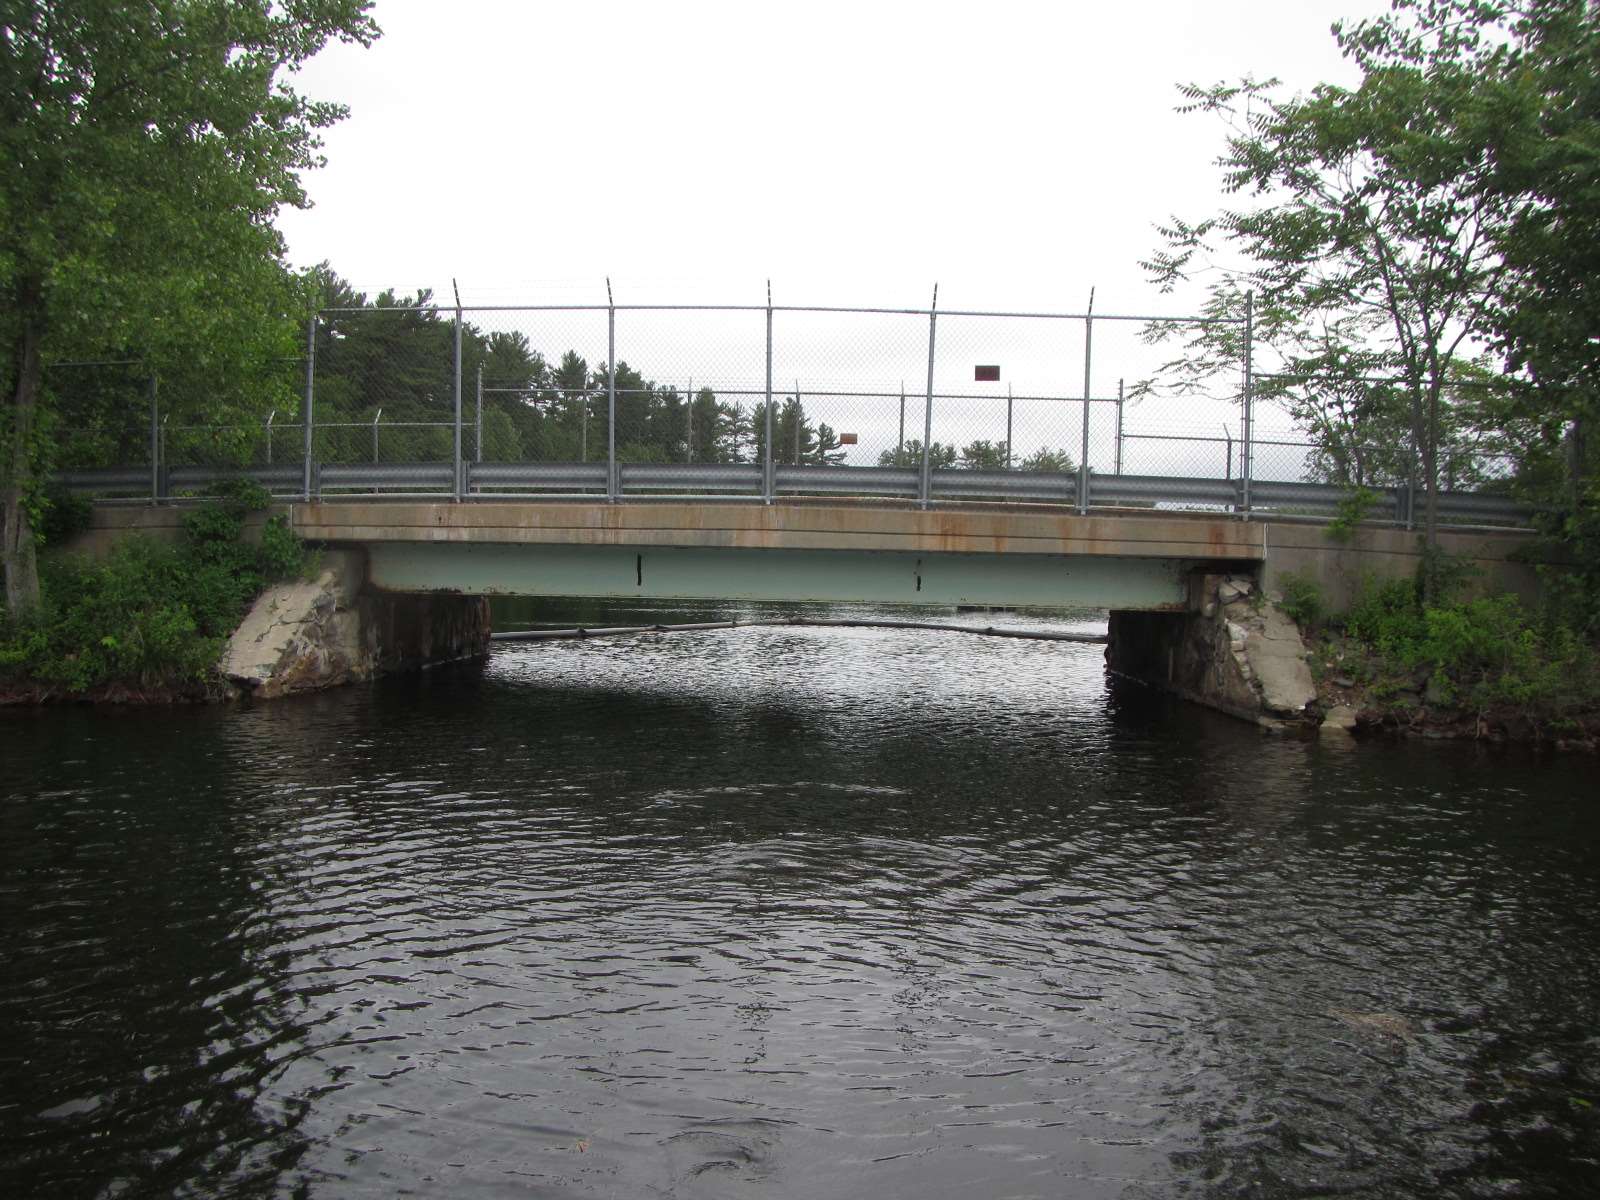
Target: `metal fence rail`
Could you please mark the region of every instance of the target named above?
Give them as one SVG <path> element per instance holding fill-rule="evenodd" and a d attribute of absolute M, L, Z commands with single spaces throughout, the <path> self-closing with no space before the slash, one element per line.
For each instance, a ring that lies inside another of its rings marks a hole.
<path fill-rule="evenodd" d="M 608 464 L 506 464 L 469 462 L 463 465 L 464 501 L 521 500 L 585 498 L 604 501 L 614 493 L 624 499 L 741 497 L 758 502 L 767 496 L 763 471 L 754 465 L 618 464 L 616 482 L 608 488 Z M 1173 476 L 1098 475 L 1088 475 L 1088 510 L 1149 510 L 1245 515 L 1244 481 Z M 410 464 L 313 464 L 313 498 L 324 500 L 399 496 L 454 499 L 456 465 L 446 462 Z M 932 471 L 926 487 L 933 502 L 984 501 L 1083 506 L 1079 474 L 941 469 Z M 914 467 L 775 466 L 772 489 L 777 496 L 917 500 L 924 492 L 924 479 Z M 249 479 L 279 497 L 300 498 L 301 468 L 295 466 L 223 468 L 188 467 L 164 470 L 153 501 L 166 502 L 201 495 L 211 486 L 232 479 Z M 1257 482 L 1251 490 L 1251 514 L 1257 518 L 1332 520 L 1349 494 L 1347 489 L 1319 483 Z M 1528 505 L 1495 494 L 1440 492 L 1438 516 L 1446 524 L 1477 527 L 1527 527 L 1532 514 Z M 91 468 L 57 472 L 56 482 L 80 494 L 151 502 L 150 478 L 143 468 Z M 1373 490 L 1363 521 L 1412 528 L 1420 519 L 1420 497 L 1407 487 Z"/>
<path fill-rule="evenodd" d="M 1094 313 L 1054 313 L 939 310 L 936 292 L 928 309 L 765 305 L 703 306 L 628 305 L 365 308 L 321 311 L 308 323 L 300 413 L 251 425 L 176 424 L 161 414 L 156 381 L 133 381 L 148 394 L 147 447 L 137 462 L 138 421 L 92 450 L 97 459 L 62 464 L 59 483 L 84 494 L 157 503 L 184 498 L 228 478 L 248 478 L 280 497 L 437 496 L 458 501 L 582 497 L 608 502 L 666 496 L 773 501 L 781 497 L 897 499 L 920 505 L 976 501 L 1064 505 L 1076 509 L 1138 508 L 1327 520 L 1338 515 L 1351 490 L 1331 483 L 1326 451 L 1310 441 L 1260 429 L 1251 374 L 1252 319 Z M 1225 422 L 1131 402 L 1122 380 L 1097 376 L 1096 352 L 1157 323 L 1241 324 L 1246 349 Z M 1441 521 L 1470 525 L 1526 525 L 1527 508 L 1481 487 L 1508 472 L 1491 454 L 1454 462 L 1438 507 Z M 1365 519 L 1408 526 L 1419 516 L 1414 486 L 1376 486 Z M 1372 460 L 1392 464 L 1395 454 L 1393 446 L 1373 448 Z"/>

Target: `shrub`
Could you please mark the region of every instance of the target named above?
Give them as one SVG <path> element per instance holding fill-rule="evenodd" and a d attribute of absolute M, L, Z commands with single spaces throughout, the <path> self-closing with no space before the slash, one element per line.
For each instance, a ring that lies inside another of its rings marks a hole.
<path fill-rule="evenodd" d="M 269 582 L 300 573 L 305 565 L 304 549 L 281 518 L 268 521 L 258 545 L 244 539 L 244 518 L 266 495 L 237 487 L 219 501 L 192 508 L 183 515 L 184 540 L 177 546 L 137 537 L 124 539 L 103 562 L 64 557 L 45 561 L 41 576 L 42 614 L 25 625 L 0 626 L 0 675 L 79 693 L 113 682 L 150 688 L 191 688 L 208 679 L 223 645 L 255 595 Z"/>
<path fill-rule="evenodd" d="M 1396 678 L 1426 667 L 1434 687 L 1444 700 L 1479 710 L 1510 705 L 1534 719 L 1547 719 L 1600 702 L 1595 649 L 1571 626 L 1549 623 L 1542 630 L 1516 597 L 1510 594 L 1424 606 L 1415 585 L 1401 580 L 1378 585 L 1370 580 L 1345 621 L 1346 634 L 1370 648 L 1382 676 L 1375 691 L 1392 690 Z"/>
<path fill-rule="evenodd" d="M 1303 628 L 1313 627 L 1320 622 L 1324 614 L 1324 602 L 1319 585 L 1311 578 L 1294 573 L 1288 573 L 1279 578 L 1278 585 L 1283 598 L 1279 607 Z"/>
<path fill-rule="evenodd" d="M 1414 648 L 1422 633 L 1422 610 L 1416 586 L 1411 581 L 1395 580 L 1381 583 L 1368 578 L 1355 604 L 1342 622 L 1349 636 L 1370 646 L 1389 658 L 1414 658 Z"/>
<path fill-rule="evenodd" d="M 45 492 L 42 516 L 36 531 L 37 542 L 42 546 L 60 545 L 90 527 L 93 505 L 89 497 L 58 486 L 51 486 Z"/>
<path fill-rule="evenodd" d="M 1380 499 L 1379 493 L 1364 486 L 1358 485 L 1345 492 L 1338 501 L 1335 516 L 1325 529 L 1325 536 L 1336 542 L 1348 542 L 1353 536 L 1356 529 L 1365 519 Z"/>

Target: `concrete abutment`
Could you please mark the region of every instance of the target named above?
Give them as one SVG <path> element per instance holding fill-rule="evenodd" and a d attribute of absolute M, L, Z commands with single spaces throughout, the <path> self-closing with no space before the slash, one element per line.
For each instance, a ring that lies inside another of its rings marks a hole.
<path fill-rule="evenodd" d="M 486 597 L 446 593 L 407 594 L 378 592 L 367 586 L 367 555 L 358 549 L 325 550 L 316 577 L 276 585 L 260 596 L 231 640 L 218 667 L 244 693 L 263 699 L 328 688 L 486 654 L 490 639 L 489 607 Z"/>
<path fill-rule="evenodd" d="M 1255 576 L 1196 573 L 1190 577 L 1191 607 L 1186 612 L 1112 611 L 1108 620 L 1107 670 L 1185 699 L 1269 727 L 1315 726 L 1321 718 L 1305 649 L 1296 624 L 1261 593 Z"/>

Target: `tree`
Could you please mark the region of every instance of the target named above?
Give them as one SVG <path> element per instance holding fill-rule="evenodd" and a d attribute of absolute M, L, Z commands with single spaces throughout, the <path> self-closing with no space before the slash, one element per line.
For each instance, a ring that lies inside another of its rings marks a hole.
<path fill-rule="evenodd" d="M 848 455 L 843 449 L 836 430 L 823 421 L 817 425 L 815 447 L 807 461 L 820 465 L 841 465 Z"/>
<path fill-rule="evenodd" d="M 1495 6 L 1472 0 L 1398 0 L 1395 13 L 1350 27 L 1334 26 L 1336 41 L 1363 74 L 1354 91 L 1323 84 L 1304 97 L 1278 98 L 1272 82 L 1183 88 L 1184 110 L 1219 113 L 1231 124 L 1221 165 L 1225 190 L 1247 202 L 1194 224 L 1176 218 L 1162 231 L 1168 244 L 1144 265 L 1165 290 L 1212 267 L 1207 316 L 1240 318 L 1250 292 L 1257 293 L 1256 344 L 1276 356 L 1275 370 L 1261 378 L 1261 395 L 1282 400 L 1299 416 L 1318 411 L 1329 391 L 1349 396 L 1376 379 L 1387 385 L 1365 400 L 1403 418 L 1425 495 L 1424 542 L 1436 550 L 1442 435 L 1449 422 L 1452 377 L 1479 364 L 1506 270 L 1497 239 L 1521 201 L 1494 187 L 1497 148 L 1514 139 L 1524 124 L 1524 108 L 1498 74 L 1506 47 L 1484 33 Z M 1187 335 L 1188 355 L 1164 369 L 1183 386 L 1197 387 L 1222 367 L 1238 373 L 1243 347 L 1239 325 L 1209 325 Z M 1211 255 L 1224 247 L 1243 264 L 1218 264 Z M 1174 334 L 1165 328 L 1151 331 L 1152 341 Z"/>
<path fill-rule="evenodd" d="M 1040 472 L 1071 473 L 1077 469 L 1069 452 L 1063 449 L 1053 449 L 1042 447 L 1023 459 L 1019 468 L 1025 471 Z"/>
<path fill-rule="evenodd" d="M 774 461 L 781 464 L 797 465 L 816 460 L 818 445 L 816 428 L 806 419 L 801 401 L 796 396 L 789 396 L 780 401 L 771 401 L 771 415 Z M 768 401 L 763 401 L 754 405 L 748 417 L 744 440 L 753 462 L 765 462 L 768 414 Z"/>
<path fill-rule="evenodd" d="M 1497 185 L 1511 197 L 1523 200 L 1501 242 L 1509 277 L 1495 321 L 1498 347 L 1525 383 L 1509 400 L 1509 416 L 1522 425 L 1520 490 L 1538 505 L 1544 528 L 1562 542 L 1574 569 L 1566 581 L 1572 600 L 1568 614 L 1594 632 L 1600 629 L 1600 445 L 1592 435 L 1600 409 L 1600 220 L 1600 74 L 1595 55 L 1600 42 L 1600 11 L 1584 0 L 1532 0 L 1515 18 L 1504 74 L 1505 85 L 1518 93 L 1521 111 L 1534 113 L 1523 135 L 1501 148 Z"/>
<path fill-rule="evenodd" d="M 692 426 L 691 460 L 698 463 L 729 463 L 737 461 L 740 432 L 744 422 L 744 416 L 737 407 L 717 400 L 715 393 L 710 387 L 701 387 L 691 403 L 690 421 Z"/>
<path fill-rule="evenodd" d="M 0 495 L 5 507 L 0 539 L 7 611 L 12 620 L 37 610 L 39 595 L 33 530 L 38 478 L 41 380 L 45 364 L 64 355 L 110 351 L 173 363 L 189 354 L 211 369 L 234 359 L 292 354 L 294 321 L 303 316 L 306 297 L 284 266 L 282 239 L 270 222 L 282 205 L 305 206 L 298 172 L 316 164 L 317 131 L 344 115 L 340 106 L 309 101 L 279 79 L 333 39 L 368 44 L 379 34 L 364 0 L 298 0 L 289 6 L 265 0 L 9 0 L 0 25 L 0 284 L 6 296 L 0 317 L 8 347 L 0 450 Z"/>
<path fill-rule="evenodd" d="M 968 444 L 960 451 L 960 466 L 966 469 L 981 470 L 1000 470 L 1006 468 L 1009 456 L 1009 449 L 1004 441 L 997 443 L 984 439 L 980 439 Z"/>
<path fill-rule="evenodd" d="M 897 450 L 886 450 L 880 453 L 878 465 L 888 467 L 921 468 L 923 452 L 921 439 L 909 439 Z M 929 449 L 930 468 L 937 469 L 954 467 L 957 457 L 957 451 L 954 445 L 932 442 Z"/>

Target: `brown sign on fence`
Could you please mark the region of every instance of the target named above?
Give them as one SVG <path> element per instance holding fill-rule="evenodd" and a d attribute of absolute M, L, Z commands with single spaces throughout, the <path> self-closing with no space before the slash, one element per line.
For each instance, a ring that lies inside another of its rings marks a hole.
<path fill-rule="evenodd" d="M 1000 378 L 1000 365 L 975 365 L 974 372 L 974 380 L 980 382 L 998 382 Z"/>

